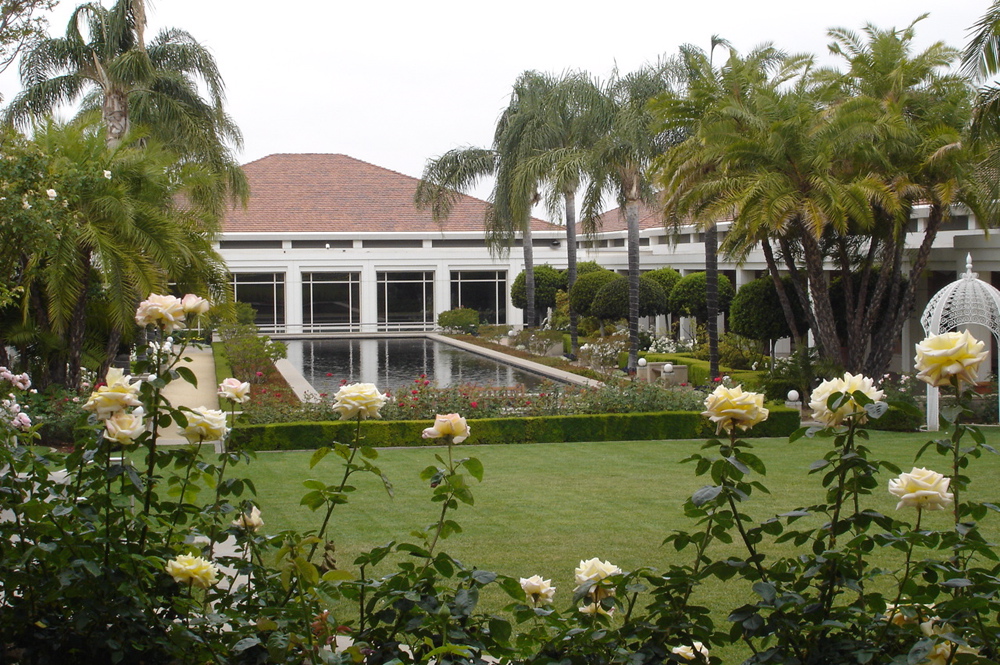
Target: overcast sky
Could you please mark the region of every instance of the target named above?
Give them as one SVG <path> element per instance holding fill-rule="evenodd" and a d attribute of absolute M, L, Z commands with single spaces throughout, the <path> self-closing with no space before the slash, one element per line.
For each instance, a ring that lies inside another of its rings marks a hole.
<path fill-rule="evenodd" d="M 554 72 L 577 68 L 606 79 L 614 66 L 627 72 L 691 42 L 706 48 L 713 33 L 726 38 L 741 52 L 767 41 L 790 52 L 812 52 L 827 60 L 828 28 L 840 26 L 859 31 L 869 22 L 881 27 L 903 27 L 924 12 L 931 15 L 917 26 L 920 47 L 938 40 L 964 47 L 969 28 L 990 6 L 985 0 L 756 0 L 683 1 L 503 0 L 496 2 L 453 0 L 339 2 L 328 0 L 151 0 L 148 35 L 168 26 L 185 29 L 214 53 L 227 84 L 229 111 L 244 133 L 243 164 L 277 152 L 342 153 L 413 176 L 419 176 L 426 160 L 457 146 L 488 145 L 498 116 L 519 73 L 527 69 Z M 62 35 L 73 0 L 62 0 L 52 19 L 51 32 Z M 7 99 L 19 88 L 13 68 L 0 83 Z"/>

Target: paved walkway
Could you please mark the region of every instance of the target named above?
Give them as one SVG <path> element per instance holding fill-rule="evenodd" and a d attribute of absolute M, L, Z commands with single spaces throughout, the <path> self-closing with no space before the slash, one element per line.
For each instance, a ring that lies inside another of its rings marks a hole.
<path fill-rule="evenodd" d="M 183 355 L 191 361 L 180 363 L 192 371 L 197 379 L 197 387 L 182 379 L 174 380 L 166 386 L 163 393 L 173 406 L 195 408 L 203 406 L 212 409 L 219 409 L 219 403 L 217 394 L 218 388 L 216 380 L 214 357 L 211 347 L 199 348 L 188 347 Z M 181 436 L 176 425 L 172 423 L 161 435 L 158 441 L 161 444 L 186 444 L 187 440 Z"/>

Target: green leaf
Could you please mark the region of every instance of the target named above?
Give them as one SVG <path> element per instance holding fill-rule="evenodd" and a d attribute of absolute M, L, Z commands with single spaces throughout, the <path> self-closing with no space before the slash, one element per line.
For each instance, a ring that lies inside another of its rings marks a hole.
<path fill-rule="evenodd" d="M 484 468 L 481 461 L 474 457 L 471 457 L 464 461 L 464 465 L 471 475 L 481 482 L 483 478 Z"/>
<path fill-rule="evenodd" d="M 354 579 L 354 577 L 349 571 L 343 570 L 331 570 L 322 575 L 322 579 L 329 582 L 340 581 L 349 581 Z"/>
<path fill-rule="evenodd" d="M 694 493 L 691 499 L 693 504 L 699 507 L 715 499 L 721 492 L 723 488 L 722 486 L 717 486 L 709 485 L 701 488 Z"/>
<path fill-rule="evenodd" d="M 183 366 L 177 366 L 176 369 L 177 374 L 186 381 L 191 384 L 195 387 L 198 385 L 197 378 L 193 371 L 189 367 Z"/>
<path fill-rule="evenodd" d="M 310 468 L 314 468 L 317 464 L 331 452 L 331 448 L 327 446 L 323 446 L 315 450 L 315 451 L 311 457 L 309 464 Z"/>
<path fill-rule="evenodd" d="M 378 459 L 378 454 L 377 450 L 369 446 L 363 446 L 360 448 L 360 452 L 363 457 L 367 459 Z"/>

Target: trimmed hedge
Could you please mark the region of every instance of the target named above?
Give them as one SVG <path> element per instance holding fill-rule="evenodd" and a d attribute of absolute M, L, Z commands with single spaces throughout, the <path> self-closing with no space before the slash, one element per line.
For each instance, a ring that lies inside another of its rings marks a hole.
<path fill-rule="evenodd" d="M 696 412 L 644 413 L 585 415 L 470 420 L 471 435 L 466 444 L 496 444 L 683 439 L 703 439 L 715 435 L 711 422 Z M 337 442 L 352 442 L 356 425 L 353 421 L 330 422 L 307 422 L 265 425 L 237 425 L 230 434 L 229 445 L 235 449 L 248 449 L 260 451 L 313 449 Z M 431 421 L 376 421 L 368 421 L 362 429 L 365 445 L 376 447 L 406 447 L 426 445 L 431 443 L 421 438 L 422 430 L 431 425 Z M 762 437 L 785 437 L 800 427 L 799 415 L 796 410 L 776 405 L 771 407 L 769 419 L 750 430 L 745 436 Z"/>

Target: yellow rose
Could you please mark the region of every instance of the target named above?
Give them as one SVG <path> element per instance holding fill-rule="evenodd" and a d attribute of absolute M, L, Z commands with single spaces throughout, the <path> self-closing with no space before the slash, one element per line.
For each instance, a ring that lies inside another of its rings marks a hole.
<path fill-rule="evenodd" d="M 552 603 L 556 589 L 551 584 L 551 580 L 542 579 L 538 574 L 528 578 L 520 578 L 520 583 L 521 587 L 534 605 Z"/>
<path fill-rule="evenodd" d="M 436 415 L 435 423 L 433 427 L 424 429 L 422 433 L 422 438 L 430 439 L 451 436 L 454 443 L 460 443 L 467 439 L 471 432 L 465 418 L 453 413 L 444 415 L 440 414 Z"/>
<path fill-rule="evenodd" d="M 259 508 L 256 506 L 252 506 L 250 512 L 241 512 L 240 517 L 232 522 L 232 526 L 249 531 L 257 531 L 264 525 Z"/>
<path fill-rule="evenodd" d="M 221 410 L 211 410 L 205 407 L 198 407 L 185 414 L 187 418 L 187 426 L 181 430 L 181 434 L 192 444 L 208 441 L 218 441 L 223 439 L 228 431 L 226 417 Z"/>
<path fill-rule="evenodd" d="M 707 662 L 709 657 L 709 651 L 702 642 L 694 641 L 692 645 L 685 645 L 671 648 L 672 653 L 680 656 L 686 660 L 692 661 L 699 657 Z"/>
<path fill-rule="evenodd" d="M 104 438 L 125 445 L 130 445 L 146 430 L 143 407 L 139 407 L 130 413 L 119 411 L 106 420 Z"/>
<path fill-rule="evenodd" d="M 813 418 L 827 427 L 839 426 L 846 417 L 854 416 L 859 424 L 867 421 L 866 411 L 852 398 L 848 398 L 838 409 L 831 411 L 828 405 L 829 397 L 837 392 L 847 395 L 860 391 L 874 402 L 880 401 L 884 395 L 883 391 L 875 388 L 873 380 L 860 374 L 856 375 L 846 373 L 840 378 L 836 378 L 824 381 L 813 391 L 809 405 L 813 412 Z"/>
<path fill-rule="evenodd" d="M 705 400 L 706 409 L 701 415 L 708 417 L 711 421 L 717 424 L 717 433 L 730 432 L 735 427 L 745 430 L 767 419 L 769 412 L 763 405 L 763 395 L 751 392 L 744 392 L 741 386 L 730 388 L 720 384 Z"/>
<path fill-rule="evenodd" d="M 333 410 L 339 413 L 342 420 L 346 420 L 374 418 L 379 418 L 379 409 L 386 403 L 386 396 L 380 393 L 374 384 L 366 383 L 357 383 L 341 387 L 335 396 Z"/>
<path fill-rule="evenodd" d="M 246 403 L 250 398 L 250 384 L 247 382 L 241 382 L 237 379 L 233 378 L 226 378 L 219 386 L 218 395 L 237 403 Z"/>
<path fill-rule="evenodd" d="M 587 608 L 581 608 L 581 612 L 591 614 L 596 613 L 609 614 L 600 605 L 601 600 L 614 594 L 614 589 L 608 587 L 608 583 L 603 582 L 609 577 L 623 573 L 619 567 L 606 561 L 600 561 L 597 557 L 589 560 L 581 560 L 575 571 L 576 591 L 586 584 L 593 583 L 586 597 L 593 604 Z"/>
<path fill-rule="evenodd" d="M 90 396 L 82 408 L 87 411 L 93 412 L 99 419 L 106 420 L 115 414 L 123 411 L 128 408 L 140 406 L 141 403 L 138 398 L 141 381 L 132 382 L 132 376 L 126 375 L 120 368 L 112 368 L 107 371 L 106 385 L 100 386 Z"/>
<path fill-rule="evenodd" d="M 139 303 L 136 314 L 136 321 L 140 326 L 155 325 L 162 327 L 166 334 L 185 327 L 185 310 L 181 300 L 172 295 L 165 295 L 151 294 L 148 299 Z"/>
<path fill-rule="evenodd" d="M 918 378 L 933 386 L 949 385 L 953 376 L 970 384 L 977 382 L 979 365 L 987 355 L 984 343 L 977 340 L 967 331 L 960 332 L 949 332 L 928 337 L 917 344 L 915 360 Z"/>
<path fill-rule="evenodd" d="M 179 584 L 189 584 L 201 588 L 208 588 L 218 582 L 218 569 L 214 564 L 203 558 L 189 555 L 180 555 L 167 563 L 164 570 Z"/>
<path fill-rule="evenodd" d="M 937 472 L 923 468 L 914 468 L 908 473 L 903 473 L 898 477 L 889 481 L 889 492 L 900 499 L 897 505 L 897 509 L 904 507 L 914 507 L 927 510 L 941 510 L 953 502 L 953 494 L 948 491 L 950 479 Z"/>

